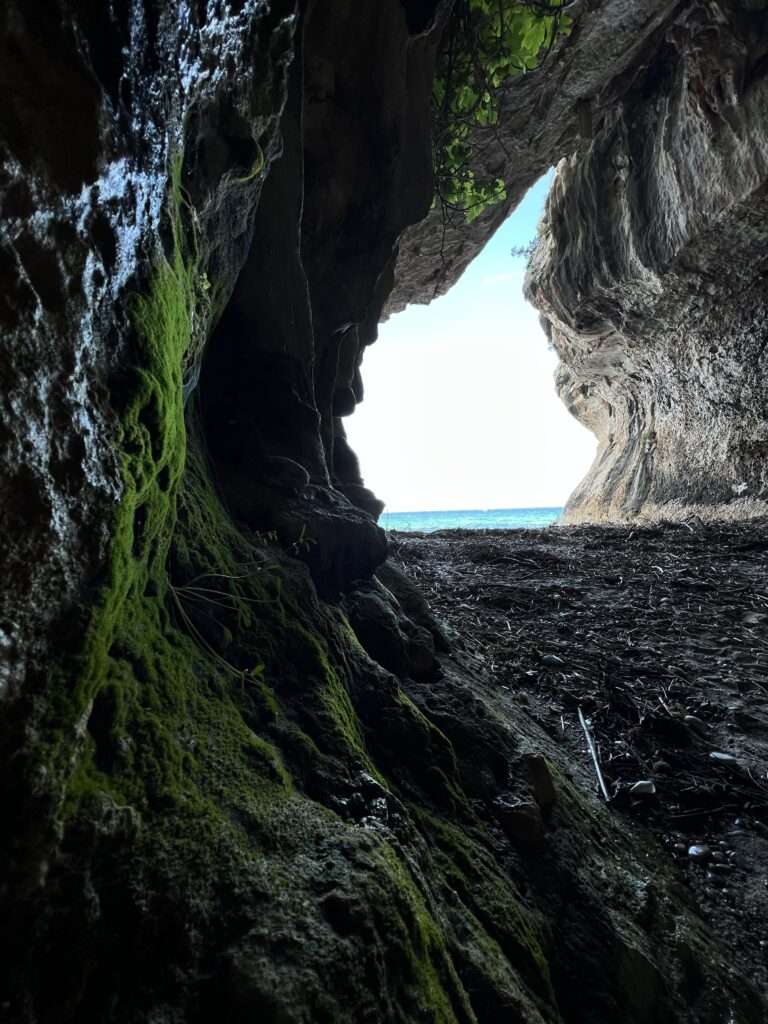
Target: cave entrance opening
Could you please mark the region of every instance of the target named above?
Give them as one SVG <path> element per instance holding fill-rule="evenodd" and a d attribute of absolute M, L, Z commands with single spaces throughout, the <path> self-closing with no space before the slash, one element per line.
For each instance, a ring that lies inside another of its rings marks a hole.
<path fill-rule="evenodd" d="M 533 308 L 522 297 L 526 258 L 522 252 L 534 238 L 552 177 L 551 172 L 536 183 L 451 290 L 428 306 L 411 306 L 381 325 L 378 341 L 366 351 L 362 369 L 366 398 L 345 422 L 349 442 L 358 455 L 367 484 L 387 505 L 380 522 L 385 528 L 416 529 L 439 525 L 479 526 L 541 524 L 552 521 L 595 457 L 596 439 L 568 413 L 556 394 L 553 378 L 557 363 Z M 423 513 L 460 511 L 482 511 L 480 516 L 423 518 Z M 515 517 L 490 514 L 490 510 L 535 509 L 543 514 Z"/>

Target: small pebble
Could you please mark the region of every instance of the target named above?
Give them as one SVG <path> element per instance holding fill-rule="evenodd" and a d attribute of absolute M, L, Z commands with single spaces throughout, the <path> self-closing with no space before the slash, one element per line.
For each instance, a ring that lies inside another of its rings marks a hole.
<path fill-rule="evenodd" d="M 563 659 L 556 655 L 549 654 L 542 656 L 541 661 L 543 665 L 551 667 L 560 666 L 564 664 Z"/>
<path fill-rule="evenodd" d="M 762 623 L 766 620 L 766 616 L 764 613 L 754 612 L 748 612 L 743 615 L 742 620 L 745 624 L 756 625 Z"/>
<path fill-rule="evenodd" d="M 631 795 L 637 796 L 646 795 L 654 795 L 656 791 L 655 783 L 651 780 L 640 780 L 631 786 L 629 791 Z"/>
<path fill-rule="evenodd" d="M 722 752 L 711 752 L 709 755 L 709 759 L 723 764 L 738 764 L 738 759 L 733 755 Z"/>
<path fill-rule="evenodd" d="M 711 852 L 712 859 L 720 861 L 724 860 L 724 855 L 722 851 L 718 849 Z"/>
<path fill-rule="evenodd" d="M 701 732 L 705 731 L 709 728 L 706 723 L 698 717 L 691 715 L 684 715 L 684 723 L 693 729 Z"/>
<path fill-rule="evenodd" d="M 711 851 L 709 846 L 702 844 L 693 844 L 688 849 L 688 856 L 695 861 L 702 862 L 706 860 L 710 857 Z"/>

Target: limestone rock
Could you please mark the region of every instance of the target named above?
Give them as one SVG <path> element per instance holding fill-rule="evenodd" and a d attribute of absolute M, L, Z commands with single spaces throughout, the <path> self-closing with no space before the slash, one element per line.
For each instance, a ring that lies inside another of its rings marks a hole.
<path fill-rule="evenodd" d="M 544 314 L 551 340 L 561 359 L 556 385 L 569 410 L 596 434 L 600 447 L 589 474 L 568 501 L 565 521 L 620 519 L 655 510 L 725 505 L 742 496 L 759 500 L 766 490 L 765 455 L 768 424 L 762 363 L 766 325 L 765 271 L 768 266 L 768 209 L 764 192 L 768 174 L 768 78 L 765 73 L 765 12 L 761 6 L 722 2 L 683 5 L 648 49 L 631 84 L 598 127 L 588 149 L 561 162 L 548 204 L 526 286 L 528 296 Z"/>
<path fill-rule="evenodd" d="M 447 645 L 424 600 L 394 567 L 340 417 L 362 396 L 360 365 L 395 280 L 401 234 L 431 209 L 431 73 L 451 4 L 446 0 L 163 0 L 95 5 L 56 0 L 6 0 L 0 12 L 0 171 L 2 322 L 0 470 L 3 571 L 0 617 L 0 1012 L 14 1024 L 196 1024 L 208 1020 L 401 1024 L 539 1024 L 760 1021 L 763 1007 L 660 862 L 653 878 L 659 908 L 644 930 L 634 920 L 637 879 L 648 875 L 648 855 L 590 795 L 590 779 L 569 780 L 555 743 Z M 628 91 L 658 31 L 670 28 L 670 3 L 593 3 L 545 77 L 519 84 L 505 109 L 512 137 L 535 136 L 520 182 L 573 145 L 576 110 L 594 96 L 594 120 L 613 111 L 619 78 Z M 520 758 L 533 749 L 557 770 L 557 801 Z M 467 252 L 490 232 L 493 216 L 474 228 Z M 726 71 L 734 62 L 725 48 L 716 60 Z M 461 266 L 452 238 L 451 275 Z"/>
<path fill-rule="evenodd" d="M 345 598 L 345 607 L 355 634 L 366 652 L 377 662 L 396 675 L 420 678 L 433 674 L 436 668 L 434 640 L 429 632 L 409 619 L 391 593 L 375 579 L 370 583 L 359 586 Z"/>
<path fill-rule="evenodd" d="M 592 128 L 612 112 L 616 101 L 647 57 L 644 51 L 655 47 L 659 30 L 673 18 L 678 6 L 671 0 L 602 0 L 598 3 L 574 4 L 575 30 L 559 39 L 542 68 L 507 82 L 500 93 L 500 123 L 497 127 L 473 129 L 479 174 L 493 173 L 504 181 L 506 198 L 467 224 L 465 216 L 451 217 L 445 222 L 439 207 L 404 233 L 398 255 L 395 286 L 385 308 L 388 316 L 411 303 L 427 303 L 445 292 L 453 284 L 534 183 L 553 165 L 589 144 Z"/>
<path fill-rule="evenodd" d="M 530 787 L 535 800 L 542 810 L 548 811 L 555 803 L 558 796 L 550 768 L 545 757 L 539 754 L 530 754 L 525 759 Z"/>

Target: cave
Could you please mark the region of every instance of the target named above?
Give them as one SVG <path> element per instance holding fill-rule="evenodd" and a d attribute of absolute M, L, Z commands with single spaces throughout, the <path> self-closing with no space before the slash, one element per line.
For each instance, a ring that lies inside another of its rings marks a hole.
<path fill-rule="evenodd" d="M 764 867 L 768 853 L 768 753 L 764 661 L 768 425 L 763 363 L 768 337 L 768 6 L 761 0 L 119 0 L 6 0 L 0 15 L 1 402 L 0 795 L 0 1017 L 11 1024 L 239 1024 L 761 1024 L 768 1010 Z M 563 527 L 521 535 L 398 539 L 377 524 L 386 497 L 369 489 L 343 423 L 363 395 L 363 358 L 386 316 L 447 293 L 543 171 L 558 168 L 526 276 L 526 291 L 560 360 L 555 387 L 566 406 L 598 439 L 598 457 L 567 503 Z M 603 619 L 585 620 L 587 594 L 598 595 Z M 597 733 L 605 721 L 626 722 L 626 733 Z"/>

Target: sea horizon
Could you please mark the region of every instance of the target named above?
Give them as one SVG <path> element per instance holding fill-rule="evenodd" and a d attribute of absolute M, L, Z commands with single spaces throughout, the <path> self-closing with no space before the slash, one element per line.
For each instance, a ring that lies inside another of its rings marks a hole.
<path fill-rule="evenodd" d="M 537 529 L 550 525 L 558 520 L 563 511 L 563 506 L 535 506 L 522 508 L 443 510 L 399 512 L 383 512 L 379 519 L 379 524 L 384 530 L 395 531 L 433 532 L 448 529 Z"/>

